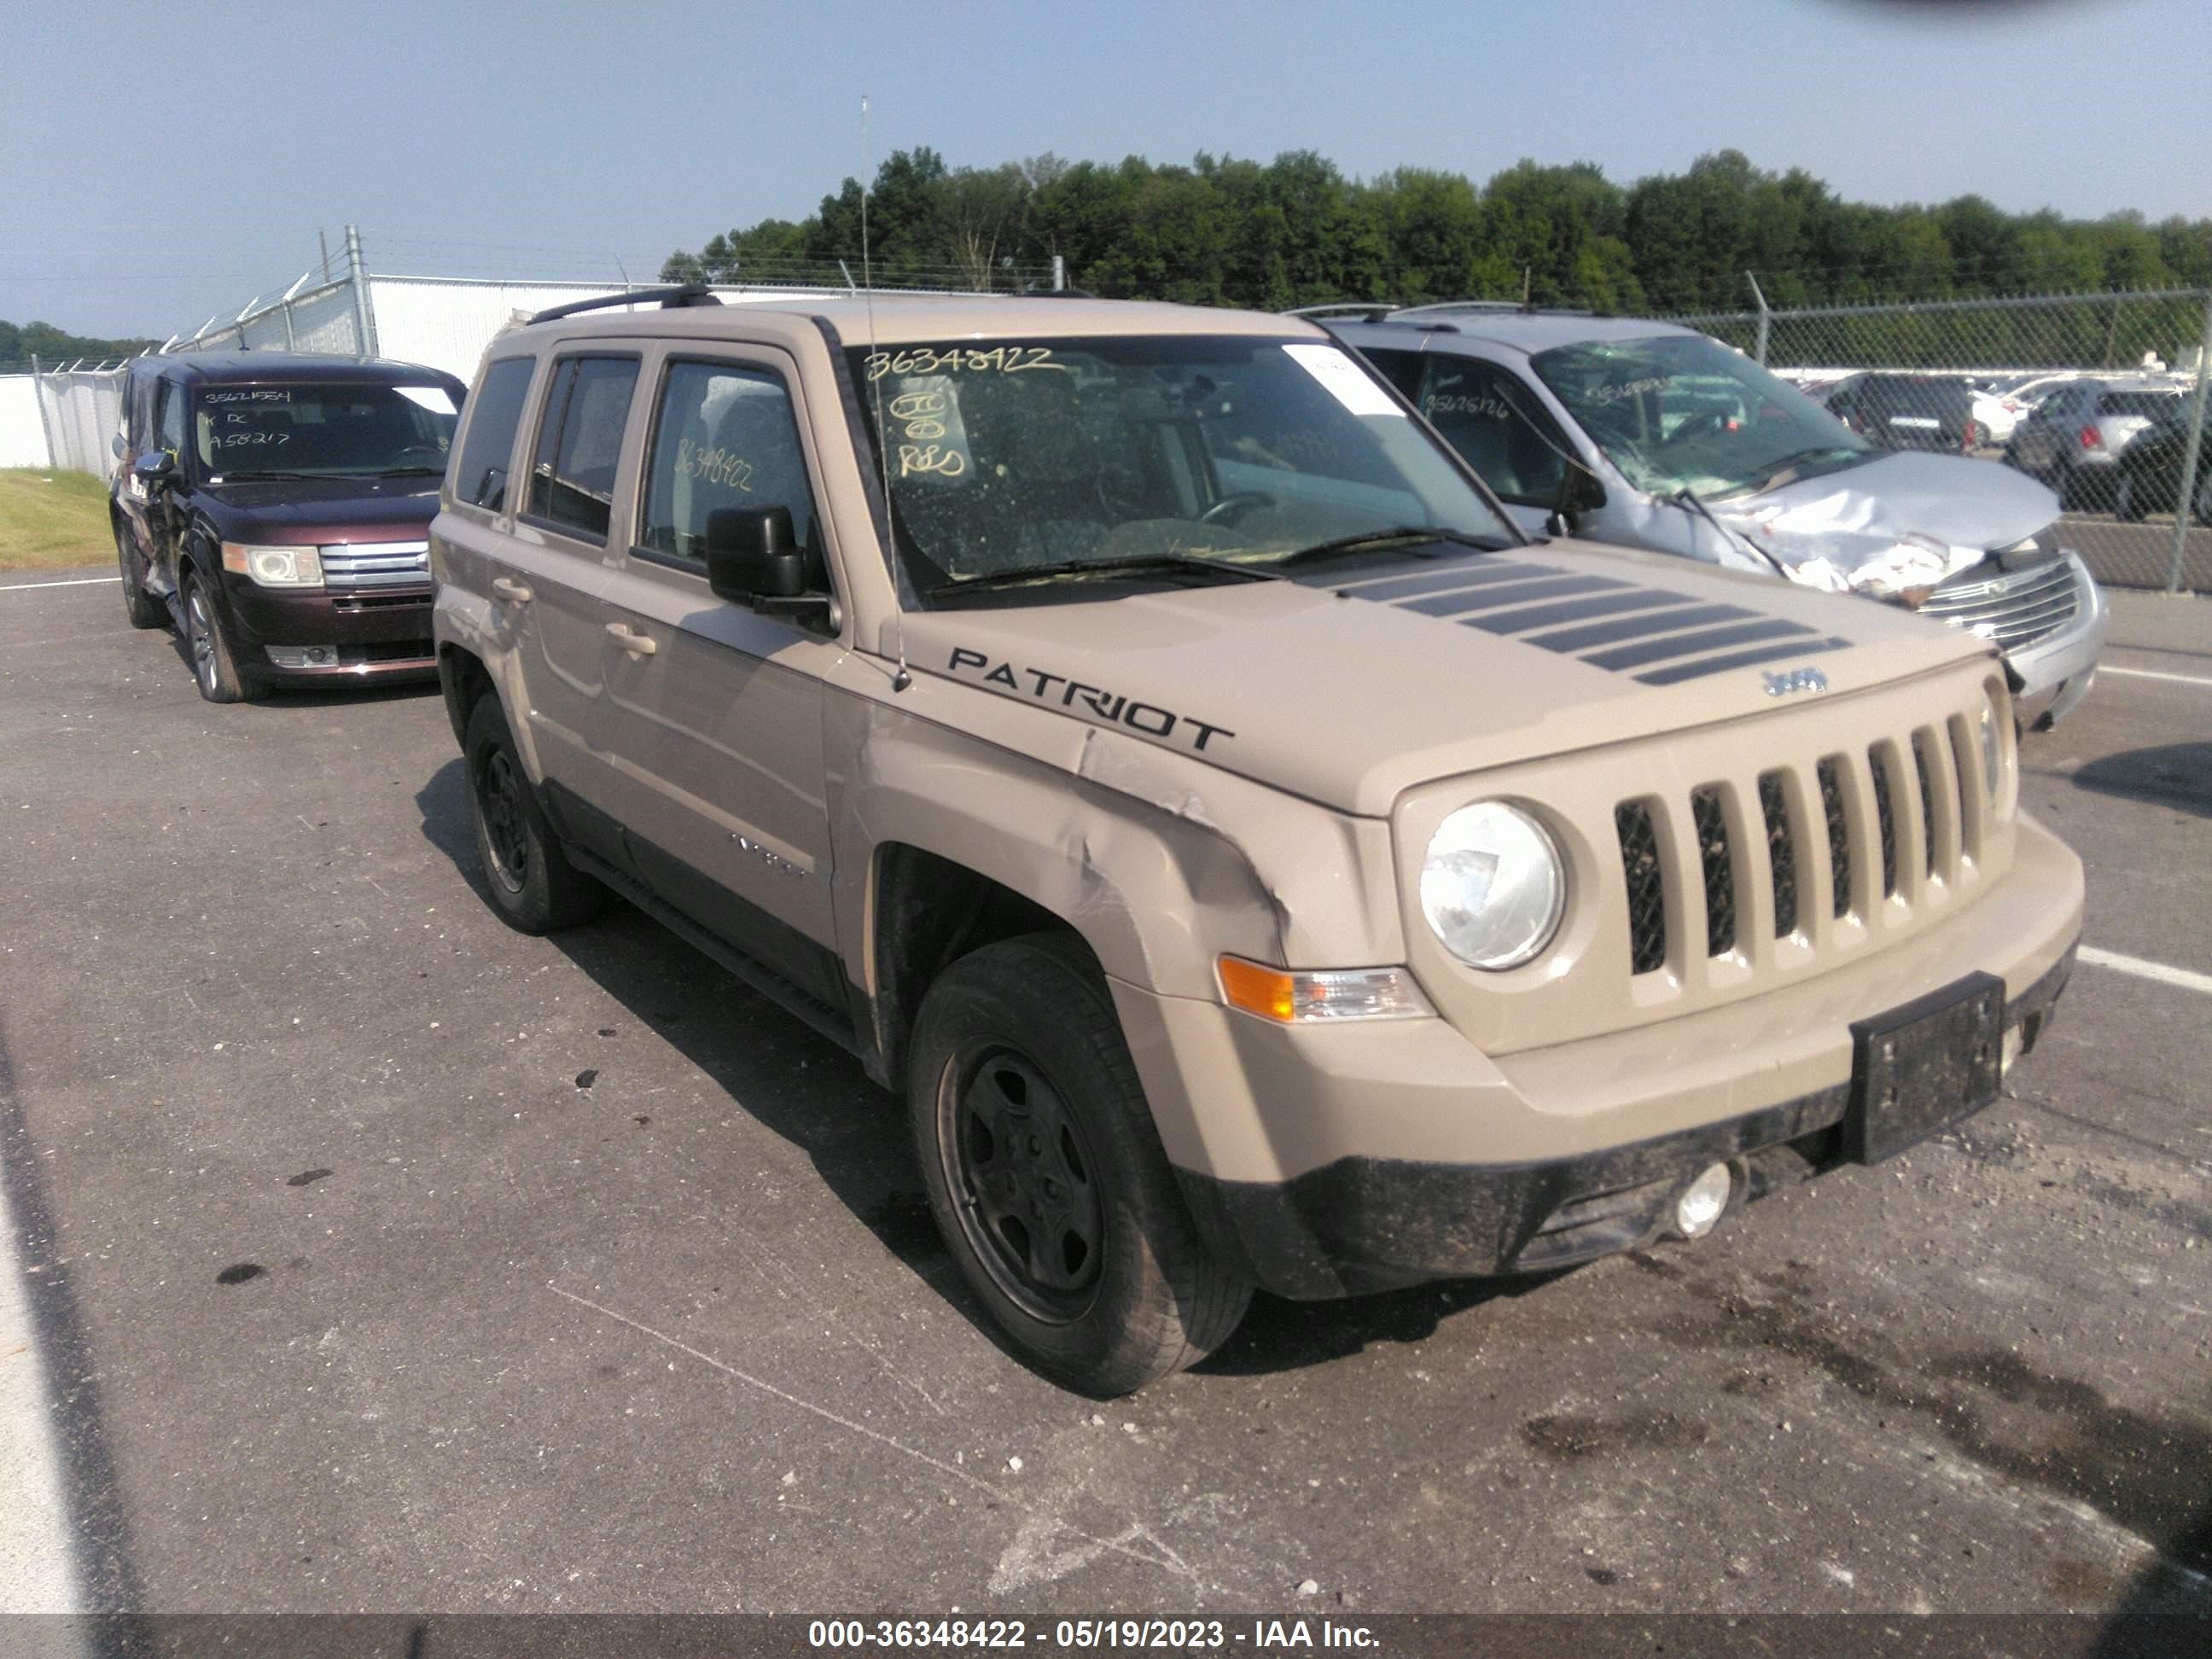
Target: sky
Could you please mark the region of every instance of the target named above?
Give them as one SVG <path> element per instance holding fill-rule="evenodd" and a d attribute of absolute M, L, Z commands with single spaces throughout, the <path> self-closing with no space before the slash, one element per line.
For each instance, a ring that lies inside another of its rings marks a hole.
<path fill-rule="evenodd" d="M 767 216 L 800 219 L 871 157 L 926 144 L 955 165 L 987 167 L 1049 151 L 1070 160 L 1187 161 L 1199 151 L 1257 159 L 1309 148 L 1361 178 L 1406 165 L 1451 170 L 1481 181 L 1519 160 L 1595 162 L 1621 184 L 1733 147 L 1765 169 L 1804 167 L 1846 198 L 1887 204 L 1981 194 L 2008 211 L 2212 216 L 2212 6 L 2197 0 L 988 0 L 506 3 L 465 0 L 378 0 L 378 3 L 0 0 L 0 33 L 14 58 L 0 106 L 0 319 L 100 336 L 169 336 L 282 289 L 357 224 L 373 271 L 649 281 L 668 253 Z"/>

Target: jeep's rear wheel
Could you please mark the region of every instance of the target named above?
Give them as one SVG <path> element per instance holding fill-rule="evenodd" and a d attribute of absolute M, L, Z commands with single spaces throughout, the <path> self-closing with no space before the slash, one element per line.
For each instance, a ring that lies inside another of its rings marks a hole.
<path fill-rule="evenodd" d="M 477 698 L 466 723 L 464 751 L 473 825 L 479 858 L 495 908 L 509 925 L 526 933 L 540 934 L 589 920 L 604 906 L 606 889 L 569 863 L 537 800 L 515 747 L 498 697 L 489 694 Z"/>
<path fill-rule="evenodd" d="M 912 1126 L 929 1203 L 965 1279 L 1020 1350 L 1042 1370 L 1091 1395 L 1112 1398 L 1197 1361 L 1234 1331 L 1252 1291 L 1206 1255 L 1163 1151 L 1102 975 L 1073 936 L 1044 933 L 987 946 L 951 964 L 929 989 L 917 1021 L 908 1091 Z"/>
<path fill-rule="evenodd" d="M 165 626 L 169 619 L 166 605 L 144 590 L 145 565 L 132 546 L 131 536 L 124 521 L 118 518 L 112 524 L 117 550 L 124 604 L 130 625 L 137 629 L 150 629 Z"/>

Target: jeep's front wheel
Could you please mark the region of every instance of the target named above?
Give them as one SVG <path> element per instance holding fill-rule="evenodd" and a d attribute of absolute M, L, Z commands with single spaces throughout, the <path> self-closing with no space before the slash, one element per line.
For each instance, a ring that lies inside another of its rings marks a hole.
<path fill-rule="evenodd" d="M 930 1206 L 965 1279 L 1024 1355 L 1049 1375 L 1096 1397 L 1116 1397 L 1194 1362 L 1228 1338 L 1243 1316 L 1252 1290 L 1207 1256 L 1168 1164 L 1101 974 L 1072 935 L 1041 933 L 986 946 L 951 964 L 928 990 L 917 1020 L 908 1089 L 912 1126 Z"/>
<path fill-rule="evenodd" d="M 466 721 L 464 753 L 473 826 L 479 858 L 495 908 L 509 925 L 526 933 L 540 934 L 587 921 L 602 908 L 607 893 L 599 882 L 571 866 L 543 812 L 513 741 L 501 703 L 495 696 L 479 696 Z"/>

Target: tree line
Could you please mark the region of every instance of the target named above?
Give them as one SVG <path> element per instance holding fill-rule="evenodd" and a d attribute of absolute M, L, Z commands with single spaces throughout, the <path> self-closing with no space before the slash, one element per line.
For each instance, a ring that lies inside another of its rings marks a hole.
<path fill-rule="evenodd" d="M 57 368 L 81 358 L 97 360 L 129 356 L 150 349 L 158 343 L 149 339 L 122 340 L 103 339 L 70 334 L 40 320 L 21 325 L 0 320 L 0 371 L 27 372 L 34 356 L 45 369 Z"/>
<path fill-rule="evenodd" d="M 877 283 L 1003 289 L 1027 285 L 1058 255 L 1071 285 L 1104 295 L 1279 310 L 1336 301 L 1410 302 L 1461 298 L 1507 299 L 1629 313 L 1746 309 L 1754 302 L 1744 273 L 1754 272 L 1771 307 L 2162 289 L 2212 283 L 2212 219 L 2148 222 L 2134 212 L 2082 222 L 2047 211 L 2013 215 L 1972 194 L 1936 205 L 1881 206 L 1845 201 L 1805 170 L 1764 171 L 1733 149 L 1698 158 L 1686 171 L 1616 184 L 1588 162 L 1554 167 L 1524 160 L 1479 185 L 1460 173 L 1404 167 L 1362 181 L 1311 150 L 1288 151 L 1267 163 L 1200 154 L 1189 164 L 1070 162 L 1050 154 L 991 168 L 949 167 L 937 151 L 920 147 L 886 157 L 866 196 L 870 264 Z M 861 274 L 863 186 L 851 176 L 805 220 L 763 219 L 670 257 L 665 281 L 818 282 Z"/>

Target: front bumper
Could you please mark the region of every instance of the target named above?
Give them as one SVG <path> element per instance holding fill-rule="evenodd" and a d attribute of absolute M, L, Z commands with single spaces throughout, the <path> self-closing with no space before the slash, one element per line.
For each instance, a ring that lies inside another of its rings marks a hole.
<path fill-rule="evenodd" d="M 1651 1243 L 1668 1229 L 1676 1200 L 1703 1170 L 1726 1163 L 1735 1174 L 1729 1208 L 1850 1161 L 1846 1127 L 1853 1087 L 1848 1080 L 1718 1123 L 1573 1158 L 1520 1165 L 1482 1166 L 1351 1157 L 1284 1183 L 1225 1182 L 1181 1171 L 1185 1195 L 1210 1238 L 1233 1241 L 1233 1261 L 1256 1283 L 1280 1296 L 1313 1300 L 1390 1289 L 1433 1278 L 1549 1272 Z M 2023 1056 L 2035 1047 L 2074 964 L 2072 948 L 2031 988 L 2006 1004 L 2004 1023 Z"/>
<path fill-rule="evenodd" d="M 2007 1024 L 2032 1041 L 2063 985 L 2080 925 L 2082 890 L 2079 860 L 2031 820 L 2021 821 L 2011 870 L 1978 902 L 1919 935 L 1752 999 L 1545 1048 L 1486 1056 L 1442 1018 L 1348 1023 L 1341 1027 L 1282 1027 L 1193 999 L 1164 998 L 1114 981 L 1117 1007 L 1165 1146 L 1211 1249 L 1273 1292 L 1305 1300 L 1356 1293 L 1438 1277 L 1542 1269 L 1634 1246 L 1660 1228 L 1683 1183 L 1712 1163 L 1741 1160 L 1739 1194 L 1839 1162 L 1854 1077 L 1854 1025 L 1978 973 L 2002 979 Z"/>
<path fill-rule="evenodd" d="M 434 588 L 428 582 L 356 592 L 264 588 L 234 573 L 225 573 L 223 586 L 233 632 L 233 646 L 243 666 L 271 683 L 293 684 L 435 675 L 436 665 L 431 625 Z M 329 647 L 332 660 L 312 665 L 277 662 L 270 654 L 272 647 L 290 651 L 309 647 Z"/>

